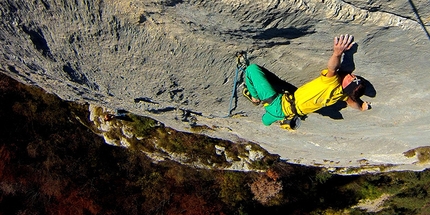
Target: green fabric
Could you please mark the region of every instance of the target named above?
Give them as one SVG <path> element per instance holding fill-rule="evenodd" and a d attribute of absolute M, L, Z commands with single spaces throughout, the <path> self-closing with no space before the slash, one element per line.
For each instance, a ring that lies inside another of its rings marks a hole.
<path fill-rule="evenodd" d="M 245 82 L 248 89 L 252 97 L 257 99 L 264 100 L 269 98 L 276 94 L 276 92 L 268 81 L 265 74 L 259 66 L 255 64 L 250 64 L 246 69 Z M 284 114 L 282 110 L 281 98 L 282 96 L 280 93 L 273 101 L 270 105 L 265 106 L 266 112 L 262 117 L 262 121 L 264 125 L 268 126 L 277 121 L 285 118 Z"/>
<path fill-rule="evenodd" d="M 273 101 L 271 104 L 265 107 L 266 111 L 266 112 L 262 117 L 262 121 L 264 125 L 268 126 L 277 121 L 282 120 L 283 120 L 285 116 L 282 110 L 282 106 L 281 99 L 282 95 L 280 93 Z"/>

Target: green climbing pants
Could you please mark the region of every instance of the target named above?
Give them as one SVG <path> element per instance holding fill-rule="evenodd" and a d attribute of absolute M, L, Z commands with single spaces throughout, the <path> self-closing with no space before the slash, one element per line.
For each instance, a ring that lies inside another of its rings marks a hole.
<path fill-rule="evenodd" d="M 267 126 L 279 120 L 283 120 L 285 116 L 282 109 L 281 99 L 282 95 L 277 93 L 267 79 L 265 74 L 259 66 L 255 64 L 250 64 L 246 69 L 245 78 L 245 82 L 248 89 L 252 97 L 259 99 L 263 101 L 277 95 L 270 104 L 264 105 L 266 112 L 262 117 L 263 124 Z"/>

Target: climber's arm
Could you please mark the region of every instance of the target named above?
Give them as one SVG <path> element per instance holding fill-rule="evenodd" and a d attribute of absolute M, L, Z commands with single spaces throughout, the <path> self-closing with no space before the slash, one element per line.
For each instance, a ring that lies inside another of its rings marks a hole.
<path fill-rule="evenodd" d="M 335 37 L 334 39 L 333 52 L 328 62 L 328 72 L 325 77 L 331 77 L 337 75 L 337 71 L 340 66 L 341 62 L 341 58 L 343 53 L 348 50 L 353 46 L 354 42 L 352 42 L 353 40 L 353 36 L 351 35 L 345 34 L 347 35 L 340 35 L 339 37 Z"/>
<path fill-rule="evenodd" d="M 363 101 L 361 99 L 357 99 L 359 100 L 357 101 L 352 100 L 354 99 L 348 98 L 346 102 L 347 102 L 348 106 L 353 107 L 351 108 L 357 109 L 362 111 L 369 110 L 371 107 L 369 102 Z"/>

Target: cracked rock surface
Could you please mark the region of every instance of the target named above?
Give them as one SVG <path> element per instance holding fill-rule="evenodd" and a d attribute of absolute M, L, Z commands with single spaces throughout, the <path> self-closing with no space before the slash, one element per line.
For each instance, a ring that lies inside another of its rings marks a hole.
<path fill-rule="evenodd" d="M 377 165 L 390 166 L 388 170 L 412 169 L 417 170 L 429 167 L 426 149 L 411 156 L 403 155 L 408 151 L 429 146 L 430 132 L 430 112 L 427 104 L 430 99 L 429 75 L 430 69 L 430 2 L 426 0 L 392 1 L 373 1 L 303 0 L 297 1 L 265 0 L 261 1 L 231 0 L 210 1 L 206 0 L 89 0 L 64 1 L 44 0 L 36 1 L 4 0 L 0 2 L 0 42 L 1 46 L 0 71 L 24 83 L 36 85 L 67 100 L 82 101 L 114 109 L 119 108 L 141 115 L 149 116 L 177 130 L 189 131 L 192 125 L 204 125 L 213 128 L 201 131 L 207 135 L 234 141 L 244 139 L 258 143 L 264 148 L 290 162 L 317 166 L 341 167 Z M 243 74 L 239 72 L 237 82 L 237 96 L 233 96 L 232 109 L 233 117 L 227 117 L 235 76 L 235 52 L 246 50 L 251 62 L 265 67 L 280 78 L 297 87 L 317 77 L 326 64 L 331 52 L 333 36 L 347 33 L 354 35 L 358 46 L 353 56 L 355 73 L 365 78 L 374 88 L 374 94 L 362 99 L 372 102 L 374 108 L 366 113 L 344 108 L 335 114 L 326 111 L 310 114 L 298 131 L 287 131 L 274 124 L 268 127 L 262 125 L 260 118 L 264 111 L 262 107 L 254 106 L 239 94 L 243 84 Z"/>

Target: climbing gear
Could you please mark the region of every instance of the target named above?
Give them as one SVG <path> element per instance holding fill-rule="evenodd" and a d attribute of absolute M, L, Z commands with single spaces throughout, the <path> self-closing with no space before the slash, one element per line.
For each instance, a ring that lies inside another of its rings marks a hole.
<path fill-rule="evenodd" d="M 287 116 L 294 115 L 298 115 L 295 105 L 294 95 L 290 93 L 287 91 L 285 91 L 282 97 L 282 107 L 283 113 Z M 289 105 L 286 105 L 285 102 L 289 103 Z M 290 107 L 289 109 L 287 108 Z"/>
<path fill-rule="evenodd" d="M 262 100 L 263 106 L 265 107 L 269 105 L 273 102 L 274 98 L 275 100 L 276 98 L 278 95 L 279 94 L 274 94 L 274 95 L 264 100 Z"/>
<path fill-rule="evenodd" d="M 294 116 L 285 117 L 285 119 L 281 121 L 280 122 L 281 128 L 289 130 L 295 130 L 299 128 L 301 124 L 301 118 L 297 115 L 292 115 Z"/>
<path fill-rule="evenodd" d="M 237 81 L 238 77 L 239 71 L 242 71 L 242 73 L 246 73 L 245 72 L 246 67 L 249 65 L 249 60 L 247 59 L 247 55 L 245 51 L 239 51 L 241 52 L 236 52 L 236 61 L 237 61 L 235 74 L 232 93 L 230 100 L 228 115 L 227 117 L 229 117 L 232 115 L 231 113 L 233 109 L 232 104 L 233 104 L 233 100 L 236 94 Z"/>
<path fill-rule="evenodd" d="M 242 93 L 244 96 L 246 98 L 256 106 L 257 106 L 261 103 L 259 102 L 254 102 L 252 99 L 252 97 L 248 89 L 245 87 L 242 91 Z"/>
<path fill-rule="evenodd" d="M 237 67 L 243 69 L 241 70 L 245 70 L 248 65 L 249 67 L 249 61 L 247 57 L 247 53 L 244 51 L 240 51 L 242 52 L 238 52 L 236 53 L 237 63 Z"/>
<path fill-rule="evenodd" d="M 289 103 L 290 111 L 285 108 L 289 107 L 286 105 L 282 105 L 282 107 L 283 111 L 286 116 L 284 120 L 280 121 L 281 127 L 285 129 L 291 130 L 295 130 L 299 128 L 301 124 L 301 120 L 306 118 L 306 115 L 302 114 L 299 114 L 297 108 L 295 104 L 294 94 L 292 94 L 287 91 L 285 91 L 283 95 L 282 100 Z"/>

